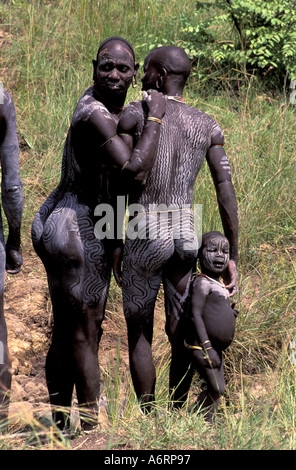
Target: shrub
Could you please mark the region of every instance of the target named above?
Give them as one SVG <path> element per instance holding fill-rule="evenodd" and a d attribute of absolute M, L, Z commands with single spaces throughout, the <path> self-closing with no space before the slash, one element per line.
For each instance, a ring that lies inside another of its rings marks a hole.
<path fill-rule="evenodd" d="M 230 68 L 236 69 L 238 68 L 242 71 L 254 73 L 271 81 L 276 77 L 280 84 L 286 76 L 290 80 L 296 79 L 296 15 L 295 8 L 290 0 L 224 0 L 218 3 L 198 2 L 193 17 L 190 18 L 183 16 L 181 33 L 182 37 L 181 44 L 195 64 L 198 62 L 200 77 L 208 73 L 214 63 L 219 71 L 227 72 Z"/>

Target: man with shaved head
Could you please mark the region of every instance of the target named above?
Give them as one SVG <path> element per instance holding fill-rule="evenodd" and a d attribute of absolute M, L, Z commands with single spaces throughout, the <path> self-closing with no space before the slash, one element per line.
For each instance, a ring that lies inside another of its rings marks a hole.
<path fill-rule="evenodd" d="M 138 237 L 132 230 L 128 231 L 124 248 L 122 282 L 124 309 L 128 330 L 130 365 L 135 390 L 144 410 L 150 410 L 150 405 L 154 398 L 156 375 L 152 354 L 153 321 L 155 301 L 162 281 L 165 295 L 166 329 L 171 345 L 170 388 L 174 405 L 180 406 L 186 398 L 191 379 L 189 368 L 190 358 L 184 346 L 181 322 L 192 270 L 195 266 L 198 250 L 198 240 L 195 232 L 192 206 L 195 180 L 205 159 L 209 165 L 216 191 L 224 232 L 230 243 L 229 281 L 228 288 L 233 295 L 236 291 L 238 252 L 238 210 L 228 160 L 223 147 L 224 139 L 222 130 L 213 118 L 185 103 L 182 97 L 184 87 L 191 70 L 190 60 L 183 49 L 173 46 L 164 46 L 152 50 L 144 60 L 143 90 L 154 89 L 164 94 L 167 99 L 167 111 L 161 123 L 159 144 L 154 164 L 141 191 L 129 191 L 129 205 L 136 204 L 138 208 L 137 213 L 131 214 L 130 227 L 138 226 Z M 125 135 L 125 141 L 130 145 L 138 142 L 145 126 L 147 114 L 141 102 L 128 104 L 119 123 L 119 132 Z M 123 172 L 130 171 L 127 165 Z"/>

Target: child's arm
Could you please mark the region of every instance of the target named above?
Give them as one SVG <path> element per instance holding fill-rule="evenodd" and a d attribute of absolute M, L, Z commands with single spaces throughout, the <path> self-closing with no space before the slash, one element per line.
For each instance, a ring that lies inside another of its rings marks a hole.
<path fill-rule="evenodd" d="M 193 285 L 191 302 L 192 306 L 192 312 L 197 338 L 199 344 L 203 349 L 208 359 L 208 363 L 204 365 L 207 367 L 219 368 L 221 364 L 220 358 L 216 351 L 213 348 L 208 336 L 204 322 L 203 317 L 206 307 L 206 300 L 209 293 L 209 288 L 208 283 L 201 278 L 197 278 Z"/>
<path fill-rule="evenodd" d="M 192 313 L 194 321 L 194 324 L 196 332 L 197 340 L 200 345 L 209 340 L 208 336 L 203 319 L 203 313 L 205 308 L 207 295 L 208 295 L 208 291 L 205 291 L 201 282 L 202 280 L 198 278 L 198 279 L 194 281 L 194 285 L 193 285 L 191 302 L 192 308 Z"/>

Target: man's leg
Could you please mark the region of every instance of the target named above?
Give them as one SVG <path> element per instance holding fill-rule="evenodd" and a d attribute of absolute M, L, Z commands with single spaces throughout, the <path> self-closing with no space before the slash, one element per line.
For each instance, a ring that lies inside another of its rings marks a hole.
<path fill-rule="evenodd" d="M 110 281 L 110 271 L 111 264 L 102 242 L 95 237 L 93 224 L 86 206 L 78 204 L 75 196 L 68 195 L 54 210 L 44 225 L 44 233 L 43 238 L 45 255 L 43 259 L 47 272 L 54 316 L 54 327 L 52 343 L 48 355 L 46 363 L 46 373 L 49 391 L 52 405 L 70 408 L 73 387 L 76 386 L 77 395 L 79 406 L 84 407 L 86 412 L 81 413 L 81 423 L 84 429 L 94 426 L 97 415 L 97 402 L 99 397 L 100 383 L 100 374 L 98 358 L 98 348 L 101 335 L 101 329 Z M 68 425 L 67 411 L 54 415 L 62 428 Z M 89 415 L 86 420 L 87 410 L 89 410 Z M 92 422 L 88 423 L 89 417 Z"/>
<path fill-rule="evenodd" d="M 130 318 L 127 321 L 128 336 L 129 350 L 130 370 L 135 391 L 143 410 L 149 412 L 151 408 L 151 404 L 155 398 L 155 392 L 156 372 L 152 354 L 153 320 L 153 312 L 149 312 L 150 319 L 143 324 Z"/>
<path fill-rule="evenodd" d="M 46 379 L 50 401 L 52 408 L 52 413 L 53 419 L 57 426 L 62 430 L 70 430 L 70 415 L 72 396 L 74 384 L 73 364 L 71 358 L 71 346 L 66 333 L 55 325 L 51 344 L 47 355 L 45 368 L 46 374 Z"/>
<path fill-rule="evenodd" d="M 194 249 L 188 252 L 181 258 L 176 250 L 174 254 L 166 265 L 163 271 L 163 283 L 165 296 L 166 318 L 166 331 L 171 344 L 170 388 L 170 392 L 173 406 L 178 407 L 182 406 L 186 400 L 192 379 L 191 354 L 184 346 L 184 340 L 185 336 L 184 327 L 184 312 L 187 306 L 192 271 L 195 266 L 197 253 Z"/>
<path fill-rule="evenodd" d="M 0 432 L 7 430 L 7 423 L 9 402 L 11 385 L 11 374 L 10 369 L 11 365 L 9 359 L 7 344 L 7 331 L 4 313 L 4 292 L 5 270 L 5 264 L 6 260 L 5 251 L 5 246 L 2 226 L 1 213 L 0 216 Z"/>
<path fill-rule="evenodd" d="M 148 403 L 152 401 L 154 397 L 156 375 L 151 348 L 153 333 L 154 308 L 161 281 L 163 265 L 172 253 L 173 246 L 170 241 L 161 241 L 161 246 L 159 240 L 131 240 L 127 239 L 125 244 L 123 260 L 123 274 L 122 283 L 124 314 L 127 322 L 129 346 L 130 368 L 134 386 L 138 399 L 145 405 L 145 409 L 149 409 Z"/>
<path fill-rule="evenodd" d="M 92 303 L 90 298 L 88 302 L 83 297 L 84 286 L 90 276 L 83 276 L 83 269 L 75 273 L 76 283 L 72 272 L 71 277 L 73 282 L 69 282 L 70 277 L 64 270 L 63 279 L 57 287 L 57 277 L 55 277 L 55 288 L 50 290 L 54 312 L 54 329 L 52 341 L 47 357 L 46 366 L 46 375 L 51 404 L 56 407 L 63 407 L 69 409 L 54 412 L 54 417 L 62 429 L 69 427 L 69 416 L 74 384 L 76 388 L 78 403 L 81 409 L 80 416 L 83 429 L 90 429 L 97 424 L 97 417 L 100 386 L 100 372 L 98 356 L 99 344 L 102 332 L 101 325 L 103 320 L 108 288 L 100 291 L 104 297 L 101 302 Z M 73 294 L 79 285 L 79 279 L 81 285 L 74 298 Z M 97 281 L 98 293 L 100 281 L 98 273 Z M 68 289 L 64 288 L 68 282 Z"/>
<path fill-rule="evenodd" d="M 0 432 L 7 430 L 7 424 L 9 403 L 11 384 L 11 376 L 10 365 L 7 346 L 7 332 L 5 320 L 4 316 L 3 301 L 3 289 L 0 295 Z"/>

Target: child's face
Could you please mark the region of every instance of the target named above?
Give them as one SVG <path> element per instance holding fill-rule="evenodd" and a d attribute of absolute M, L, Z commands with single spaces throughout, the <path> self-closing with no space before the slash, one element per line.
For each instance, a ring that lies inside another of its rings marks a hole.
<path fill-rule="evenodd" d="M 207 242 L 203 248 L 202 253 L 202 258 L 203 266 L 209 271 L 218 274 L 222 273 L 227 268 L 229 260 L 229 244 L 227 238 L 217 237 L 212 238 Z"/>

